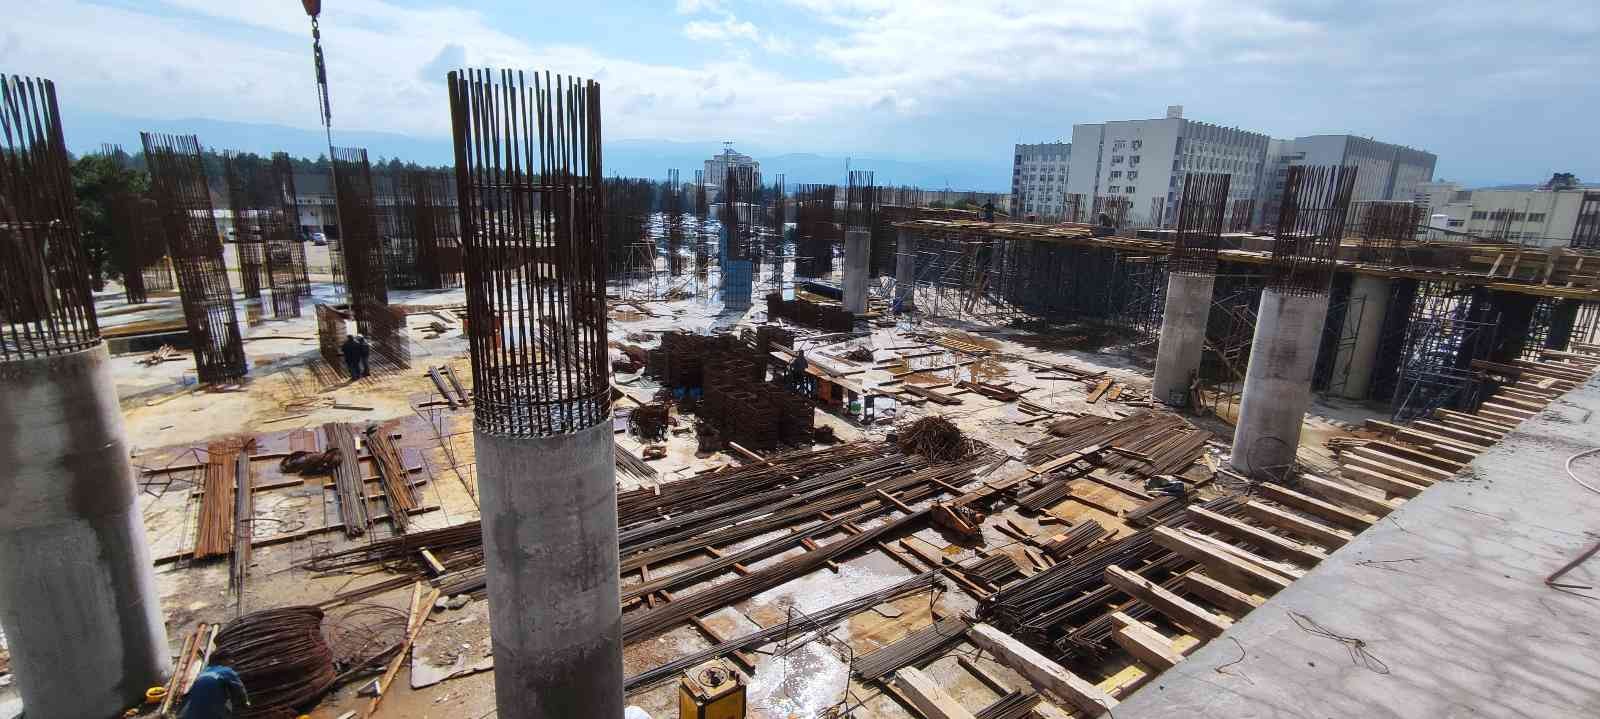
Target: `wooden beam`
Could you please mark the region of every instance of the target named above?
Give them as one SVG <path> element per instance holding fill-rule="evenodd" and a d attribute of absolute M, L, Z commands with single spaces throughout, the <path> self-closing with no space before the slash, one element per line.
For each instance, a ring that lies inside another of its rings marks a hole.
<path fill-rule="evenodd" d="M 1368 429 L 1388 433 L 1405 440 L 1434 446 L 1437 453 L 1462 461 L 1469 462 L 1482 452 L 1482 448 L 1474 445 L 1412 428 L 1368 418 L 1364 424 Z"/>
<path fill-rule="evenodd" d="M 1201 571 L 1190 571 L 1184 578 L 1188 592 L 1237 617 L 1241 617 L 1263 604 L 1263 600 L 1252 594 L 1240 590 L 1218 581 Z"/>
<path fill-rule="evenodd" d="M 1126 651 L 1140 661 L 1160 672 L 1172 667 L 1183 658 L 1173 650 L 1171 641 L 1160 633 L 1139 621 L 1119 611 L 1112 613 L 1111 620 L 1119 627 L 1113 635 L 1114 640 Z"/>
<path fill-rule="evenodd" d="M 1326 525 L 1257 501 L 1252 500 L 1240 506 L 1240 512 L 1257 521 L 1318 544 L 1330 550 L 1340 548 L 1353 539 L 1353 535 L 1343 530 Z"/>
<path fill-rule="evenodd" d="M 1393 443 L 1386 441 L 1374 440 L 1367 443 L 1364 447 L 1384 454 L 1408 460 L 1443 471 L 1447 478 L 1464 469 L 1469 463 L 1432 454 L 1413 445 Z"/>
<path fill-rule="evenodd" d="M 1413 483 L 1429 486 L 1437 482 L 1449 479 L 1454 476 L 1457 470 L 1448 470 L 1413 460 L 1389 451 L 1382 447 L 1367 446 L 1354 449 L 1346 453 L 1347 456 L 1358 456 L 1396 471 L 1394 475 L 1406 478 Z"/>
<path fill-rule="evenodd" d="M 1104 571 L 1105 582 L 1117 590 L 1149 605 L 1175 623 L 1200 636 L 1210 639 L 1221 635 L 1233 623 L 1227 618 L 1210 612 L 1175 594 L 1155 583 L 1115 565 L 1109 565 Z"/>
<path fill-rule="evenodd" d="M 1223 533 L 1254 545 L 1262 554 L 1310 566 L 1314 566 L 1327 556 L 1323 550 L 1298 543 L 1196 505 L 1187 509 L 1189 518 L 1203 528 Z"/>
<path fill-rule="evenodd" d="M 920 671 L 912 667 L 904 667 L 895 672 L 894 685 L 907 697 L 918 712 L 928 719 L 975 719 L 974 715 L 966 709 L 935 682 Z"/>
<path fill-rule="evenodd" d="M 993 654 L 1003 663 L 1029 680 L 1035 687 L 1043 689 L 1083 710 L 1085 717 L 1101 716 L 1118 705 L 1118 701 L 1091 683 L 1081 678 L 1012 637 L 984 622 L 972 626 L 968 633 L 969 639 L 980 648 Z"/>
<path fill-rule="evenodd" d="M 1154 529 L 1153 537 L 1156 543 L 1206 567 L 1209 573 L 1233 585 L 1245 587 L 1269 595 L 1288 587 L 1290 580 L 1259 565 L 1228 553 L 1176 531 L 1170 527 L 1159 526 Z"/>
<path fill-rule="evenodd" d="M 1442 408 L 1434 411 L 1434 417 L 1445 420 L 1459 420 L 1471 423 L 1484 425 L 1488 428 L 1496 429 L 1502 435 L 1514 429 L 1514 425 L 1495 421 L 1483 418 L 1476 415 Z"/>
<path fill-rule="evenodd" d="M 1309 492 L 1360 511 L 1370 513 L 1379 517 L 1385 516 L 1400 505 L 1390 500 L 1373 496 L 1340 483 L 1311 475 L 1302 474 L 1300 478 L 1300 486 Z"/>
<path fill-rule="evenodd" d="M 1340 506 L 1329 503 L 1273 483 L 1261 483 L 1256 491 L 1264 498 L 1314 516 L 1342 528 L 1357 531 L 1363 530 L 1371 525 L 1375 520 L 1365 515 Z"/>
<path fill-rule="evenodd" d="M 1409 499 L 1418 496 L 1427 486 L 1390 474 L 1395 471 L 1380 464 L 1354 455 L 1346 457 L 1346 463 L 1342 468 L 1341 472 L 1344 479 L 1379 489 L 1385 493 L 1401 496 Z"/>

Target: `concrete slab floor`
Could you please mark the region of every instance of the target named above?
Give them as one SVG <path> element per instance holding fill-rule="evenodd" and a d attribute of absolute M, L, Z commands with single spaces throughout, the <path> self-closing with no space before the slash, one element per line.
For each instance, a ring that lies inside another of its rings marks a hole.
<path fill-rule="evenodd" d="M 1590 559 L 1561 580 L 1584 588 L 1562 590 L 1545 586 L 1544 578 L 1600 539 L 1600 496 L 1571 480 L 1563 466 L 1577 452 L 1600 446 L 1600 379 L 1592 379 L 1507 436 L 1454 479 L 1435 486 L 1365 532 L 1292 586 L 1116 708 L 1117 719 L 1183 716 L 1240 719 L 1252 717 L 1537 717 L 1541 719 L 1600 716 L 1600 588 L 1600 558 Z M 1600 457 L 1586 457 L 1572 464 L 1577 476 L 1600 487 Z"/>

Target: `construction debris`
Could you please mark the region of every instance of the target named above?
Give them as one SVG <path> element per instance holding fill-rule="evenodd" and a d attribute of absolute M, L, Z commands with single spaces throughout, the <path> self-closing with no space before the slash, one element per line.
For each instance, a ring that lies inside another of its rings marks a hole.
<path fill-rule="evenodd" d="M 970 446 L 965 436 L 955 424 L 941 416 L 928 416 L 896 429 L 897 441 L 902 451 L 919 454 L 942 461 L 953 461 L 965 456 L 970 450 Z"/>

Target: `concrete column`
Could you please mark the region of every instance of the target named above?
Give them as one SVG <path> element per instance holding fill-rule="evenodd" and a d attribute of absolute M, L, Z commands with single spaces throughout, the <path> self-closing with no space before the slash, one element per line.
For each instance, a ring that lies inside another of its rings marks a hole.
<path fill-rule="evenodd" d="M 142 703 L 145 689 L 162 683 L 171 670 L 166 636 L 143 519 L 138 509 L 123 420 L 103 343 L 74 353 L 0 364 L 4 387 L 0 394 L 0 620 L 11 654 L 11 663 L 28 719 L 81 719 L 120 716 L 125 708 Z"/>
<path fill-rule="evenodd" d="M 846 231 L 843 273 L 843 309 L 856 315 L 865 314 L 869 269 L 869 251 L 870 233 L 864 228 L 851 227 Z"/>
<path fill-rule="evenodd" d="M 1325 292 L 1310 296 L 1287 294 L 1271 288 L 1263 291 L 1234 435 L 1231 465 L 1237 471 L 1255 477 L 1276 477 L 1284 473 L 1294 460 L 1305 412 L 1311 401 L 1311 382 L 1326 319 L 1329 297 Z"/>
<path fill-rule="evenodd" d="M 1197 275 L 1173 272 L 1169 277 L 1151 397 L 1172 406 L 1183 407 L 1189 404 L 1189 389 L 1193 375 L 1200 366 L 1215 278 L 1213 274 Z"/>
<path fill-rule="evenodd" d="M 907 232 L 901 229 L 897 235 L 896 262 L 896 297 L 902 300 L 904 309 L 911 310 L 914 306 L 916 238 Z"/>
<path fill-rule="evenodd" d="M 1391 294 L 1391 279 L 1358 274 L 1353 278 L 1349 306 L 1346 312 L 1342 336 L 1356 335 L 1353 345 L 1339 347 L 1333 370 L 1334 383 L 1344 376 L 1343 386 L 1339 394 L 1344 398 L 1362 400 L 1368 396 Z"/>
<path fill-rule="evenodd" d="M 505 719 L 566 719 L 572 717 L 621 718 L 624 708 L 615 464 L 611 421 L 569 434 L 537 438 L 517 438 L 475 433 L 498 714 Z"/>

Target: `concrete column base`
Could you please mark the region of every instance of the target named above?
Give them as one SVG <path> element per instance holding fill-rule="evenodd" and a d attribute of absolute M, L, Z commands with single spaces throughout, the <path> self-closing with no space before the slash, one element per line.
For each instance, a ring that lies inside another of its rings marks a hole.
<path fill-rule="evenodd" d="M 571 434 L 540 438 L 511 438 L 477 433 L 475 437 L 498 713 L 508 719 L 565 719 L 573 717 L 622 717 L 624 708 L 618 544 L 613 436 L 610 420 Z"/>
<path fill-rule="evenodd" d="M 1326 293 L 1308 296 L 1287 294 L 1274 289 L 1263 291 L 1233 442 L 1231 465 L 1236 471 L 1255 478 L 1280 477 L 1292 467 L 1298 446 L 1305 412 L 1311 401 L 1311 382 L 1327 314 L 1329 298 Z"/>
<path fill-rule="evenodd" d="M 846 233 L 843 272 L 843 309 L 857 316 L 865 314 L 869 273 L 869 250 L 870 234 L 865 228 L 850 228 Z"/>
<path fill-rule="evenodd" d="M 121 715 L 123 709 L 142 703 L 145 689 L 162 683 L 171 670 L 166 636 L 143 519 L 137 508 L 123 421 L 103 344 L 76 353 L 0 364 L 0 561 L 0 626 L 5 634 L 19 691 L 28 719 L 96 719 Z"/>
<path fill-rule="evenodd" d="M 1189 389 L 1193 375 L 1200 366 L 1215 280 L 1215 276 L 1171 273 L 1169 278 L 1151 397 L 1176 408 L 1190 405 Z"/>
<path fill-rule="evenodd" d="M 1386 278 L 1363 275 L 1353 277 L 1349 308 L 1345 316 L 1344 336 L 1355 335 L 1355 341 L 1352 346 L 1340 348 L 1333 370 L 1334 384 L 1342 383 L 1338 393 L 1341 397 L 1358 400 L 1366 399 L 1370 390 L 1372 377 L 1376 368 L 1377 356 L 1392 289 L 1392 281 Z"/>

